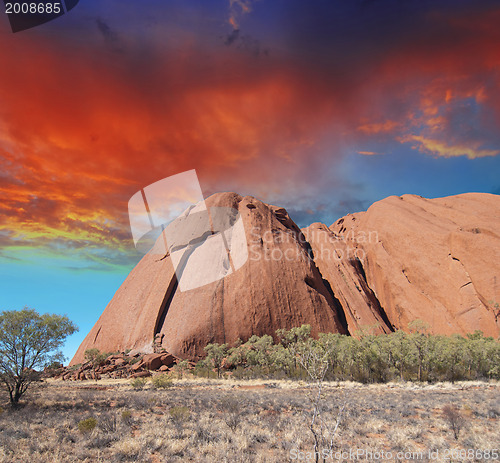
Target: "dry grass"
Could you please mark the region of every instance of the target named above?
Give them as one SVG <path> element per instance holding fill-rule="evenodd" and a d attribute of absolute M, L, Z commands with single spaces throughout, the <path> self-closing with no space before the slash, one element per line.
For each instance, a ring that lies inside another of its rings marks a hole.
<path fill-rule="evenodd" d="M 143 390 L 135 390 L 125 380 L 109 380 L 97 383 L 49 381 L 44 387 L 31 391 L 22 408 L 13 412 L 4 401 L 0 402 L 4 411 L 0 415 L 0 462 L 164 462 L 188 461 L 199 462 L 289 462 L 293 449 L 312 452 L 312 437 L 307 428 L 310 418 L 310 384 L 287 381 L 242 381 L 183 378 L 166 390 L 154 390 L 149 382 Z M 500 432 L 500 385 L 496 383 L 469 382 L 452 384 L 443 383 L 427 386 L 410 383 L 365 386 L 355 383 L 327 383 L 323 400 L 323 417 L 333 423 L 339 404 L 347 402 L 347 412 L 335 440 L 334 450 L 365 449 L 389 452 L 419 452 L 438 451 L 440 457 L 431 461 L 443 461 L 445 449 L 490 449 L 498 447 Z M 452 403 L 464 421 L 457 440 L 443 410 Z M 94 417 L 98 423 L 93 430 L 79 431 L 79 422 Z M 482 461 L 477 458 L 462 461 Z"/>

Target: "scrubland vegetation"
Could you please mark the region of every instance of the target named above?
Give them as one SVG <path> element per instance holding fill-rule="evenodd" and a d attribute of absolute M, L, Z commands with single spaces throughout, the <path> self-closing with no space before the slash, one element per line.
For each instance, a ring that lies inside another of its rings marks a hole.
<path fill-rule="evenodd" d="M 311 394 L 316 392 L 315 386 L 303 381 L 264 380 L 241 381 L 194 378 L 174 379 L 170 388 L 154 388 L 151 380 L 136 391 L 127 380 L 109 380 L 98 383 L 53 381 L 29 391 L 24 407 L 16 409 L 5 407 L 0 417 L 0 462 L 30 461 L 38 463 L 77 462 L 249 462 L 290 462 L 293 451 L 311 452 L 315 441 L 309 430 L 312 409 Z M 418 452 L 439 451 L 440 457 L 432 461 L 486 461 L 482 459 L 443 459 L 448 449 L 493 449 L 498 447 L 500 408 L 500 388 L 497 382 L 465 382 L 422 385 L 409 382 L 366 385 L 350 382 L 324 382 L 321 409 L 324 421 L 334 423 L 340 407 L 346 405 L 334 442 L 333 450 L 369 449 L 373 451 Z M 415 461 L 431 461 L 425 458 Z"/>
<path fill-rule="evenodd" d="M 277 330 L 278 343 L 270 336 L 253 336 L 246 342 L 230 348 L 227 344 L 211 344 L 206 347 L 207 357 L 196 365 L 195 374 L 211 376 L 214 370 L 219 378 L 228 373 L 235 378 L 245 378 L 306 379 L 310 376 L 300 360 L 311 355 L 321 364 L 327 364 L 325 380 L 347 380 L 365 383 L 384 382 L 396 380 L 433 382 L 484 379 L 500 379 L 500 342 L 491 337 L 485 337 L 478 331 L 465 337 L 459 335 L 441 336 L 427 334 L 425 324 L 417 321 L 410 325 L 410 333 L 399 331 L 386 335 L 371 335 L 368 328 L 354 337 L 331 333 L 320 334 L 318 340 L 310 337 L 311 327 L 307 325 L 287 331 Z"/>
<path fill-rule="evenodd" d="M 104 377 L 99 381 L 66 381 L 50 379 L 33 385 L 19 406 L 10 408 L 8 393 L 0 398 L 0 463 L 25 461 L 40 462 L 221 462 L 354 461 L 334 456 L 359 451 L 356 461 L 498 461 L 500 428 L 499 341 L 477 332 L 467 336 L 433 336 L 426 334 L 425 327 L 417 322 L 410 333 L 399 332 L 374 337 L 367 330 L 354 337 L 326 333 L 312 339 L 308 325 L 287 331 L 278 330 L 275 342 L 271 336 L 254 337 L 235 346 L 211 344 L 206 347 L 207 357 L 192 367 L 186 362 L 180 362 L 168 372 L 154 372 L 151 378 L 111 379 Z M 95 350 L 86 356 L 98 360 L 108 356 Z"/>

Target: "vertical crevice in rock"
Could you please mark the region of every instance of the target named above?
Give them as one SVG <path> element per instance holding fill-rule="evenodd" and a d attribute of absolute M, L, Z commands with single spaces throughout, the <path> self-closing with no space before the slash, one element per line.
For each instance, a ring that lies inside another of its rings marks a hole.
<path fill-rule="evenodd" d="M 175 271 L 166 292 L 159 311 L 153 335 L 153 340 L 157 334 L 161 332 L 167 313 L 169 308 L 178 286 L 178 281 Z"/>
<path fill-rule="evenodd" d="M 212 311 L 212 315 L 210 319 L 212 325 L 211 330 L 212 333 L 220 332 L 222 335 L 222 340 L 221 344 L 227 343 L 226 342 L 225 319 L 224 314 L 224 277 L 217 282 L 217 285 L 212 297 L 211 301 Z M 213 326 L 213 323 L 220 323 L 219 328 Z M 220 339 L 214 339 L 210 342 L 220 342 Z M 216 313 L 217 310 L 220 313 Z"/>
<path fill-rule="evenodd" d="M 99 328 L 95 336 L 94 340 L 94 344 L 95 344 L 100 333 L 102 328 L 102 326 L 100 327 Z"/>
<path fill-rule="evenodd" d="M 334 293 L 328 280 L 324 279 L 320 273 L 321 278 L 324 285 L 326 289 L 329 293 L 333 300 L 336 311 L 339 321 L 341 325 L 344 329 L 347 335 L 351 335 L 348 328 L 348 325 L 344 309 L 341 303 Z M 319 268 L 318 271 L 319 273 Z"/>
<path fill-rule="evenodd" d="M 388 329 L 392 332 L 396 331 L 393 325 L 390 321 L 388 316 L 374 292 L 368 284 L 365 270 L 363 264 L 359 258 L 355 258 L 350 260 L 350 264 L 352 265 L 356 272 L 360 277 L 365 287 L 364 291 L 370 302 L 374 310 L 376 311 L 383 321 Z"/>
<path fill-rule="evenodd" d="M 339 322 L 342 327 L 347 335 L 351 335 L 348 328 L 347 320 L 344 309 L 341 303 L 334 293 L 328 280 L 324 279 L 321 273 L 314 260 L 314 254 L 310 245 L 304 238 L 305 242 L 309 250 L 308 254 L 314 271 L 318 274 L 325 289 L 330 296 L 333 304 L 329 304 L 331 308 L 336 314 Z M 305 279 L 305 283 L 319 293 L 322 293 L 321 289 L 316 287 L 317 285 L 316 280 L 306 277 Z"/>

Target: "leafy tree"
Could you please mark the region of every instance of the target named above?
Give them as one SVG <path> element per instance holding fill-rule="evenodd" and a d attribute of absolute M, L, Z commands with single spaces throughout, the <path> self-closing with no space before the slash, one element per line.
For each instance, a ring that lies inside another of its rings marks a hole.
<path fill-rule="evenodd" d="M 246 367 L 247 363 L 247 358 L 246 356 L 248 348 L 246 345 L 243 345 L 241 339 L 238 339 L 236 343 L 233 347 L 228 350 L 228 356 L 227 360 L 230 365 L 235 368 L 240 367 Z"/>
<path fill-rule="evenodd" d="M 182 379 L 184 375 L 188 370 L 189 372 L 189 362 L 186 360 L 181 360 L 180 362 L 175 365 L 174 369 L 176 372 L 180 380 L 181 379 Z"/>
<path fill-rule="evenodd" d="M 378 382 L 385 382 L 389 380 L 391 370 L 390 367 L 390 347 L 388 341 L 388 337 L 383 335 L 374 336 L 366 337 L 361 340 L 361 345 L 364 350 L 365 354 L 366 369 L 368 377 L 367 380 Z"/>
<path fill-rule="evenodd" d="M 325 348 L 329 353 L 330 357 L 329 361 L 331 366 L 330 370 L 331 372 L 331 376 L 333 376 L 336 368 L 340 361 L 339 356 L 342 342 L 345 336 L 337 333 L 319 333 L 319 341 Z"/>
<path fill-rule="evenodd" d="M 207 344 L 204 349 L 207 354 L 207 359 L 212 365 L 216 369 L 218 378 L 221 378 L 221 372 L 222 364 L 224 360 L 228 355 L 228 344 L 223 344 L 219 345 L 218 343 Z"/>
<path fill-rule="evenodd" d="M 409 323 L 408 327 L 410 331 L 409 340 L 413 345 L 415 347 L 418 364 L 417 381 L 422 381 L 424 370 L 429 348 L 428 335 L 429 325 L 423 321 L 418 319 Z"/>
<path fill-rule="evenodd" d="M 264 335 L 261 337 L 254 335 L 243 345 L 248 346 L 246 357 L 249 364 L 262 367 L 268 372 L 268 370 L 272 362 L 271 358 L 272 354 L 273 338 L 268 335 Z"/>
<path fill-rule="evenodd" d="M 343 336 L 342 340 L 339 344 L 338 349 L 338 360 L 340 376 L 343 380 L 347 379 L 354 380 L 354 371 L 356 360 L 356 352 L 358 348 L 359 342 L 358 340 L 350 336 Z"/>
<path fill-rule="evenodd" d="M 77 326 L 65 316 L 53 314 L 40 314 L 33 309 L 25 307 L 22 311 L 3 311 L 0 315 L 0 380 L 5 386 L 9 394 L 11 406 L 16 406 L 22 396 L 27 390 L 31 383 L 40 377 L 35 369 L 41 369 L 55 361 L 61 361 L 65 358 L 59 350 L 66 338 L 78 330 Z"/>
<path fill-rule="evenodd" d="M 298 343 L 302 343 L 310 338 L 312 329 L 311 325 L 305 324 L 300 327 L 295 327 L 289 330 L 283 329 L 279 329 L 276 331 L 276 335 L 278 338 L 281 345 L 285 348 L 287 352 L 291 352 Z M 291 358 L 294 365 L 289 368 L 297 371 L 298 365 L 296 356 L 292 354 Z"/>
<path fill-rule="evenodd" d="M 409 339 L 409 335 L 403 331 L 399 330 L 389 335 L 390 351 L 391 359 L 394 366 L 399 373 L 400 379 L 403 381 L 405 372 L 409 373 L 414 365 L 418 363 L 416 360 L 416 350 Z"/>
<path fill-rule="evenodd" d="M 299 342 L 304 341 L 311 336 L 311 325 L 303 325 L 300 327 L 296 327 L 289 330 L 281 329 L 276 330 L 276 334 L 280 340 L 280 343 L 286 348 L 291 344 L 295 344 Z"/>
<path fill-rule="evenodd" d="M 438 345 L 439 349 L 437 353 L 439 360 L 439 367 L 445 375 L 446 379 L 452 382 L 464 377 L 465 370 L 464 359 L 467 355 L 465 347 L 467 341 L 462 336 L 455 334 L 448 337 L 442 336 Z"/>

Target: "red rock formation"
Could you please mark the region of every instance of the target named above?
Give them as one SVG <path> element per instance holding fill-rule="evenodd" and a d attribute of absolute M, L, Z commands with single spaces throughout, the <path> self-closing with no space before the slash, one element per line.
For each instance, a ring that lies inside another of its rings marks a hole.
<path fill-rule="evenodd" d="M 323 331 L 346 332 L 342 322 L 343 312 L 309 255 L 309 246 L 305 241 L 301 232 L 284 209 L 267 205 L 253 197 L 242 197 L 232 192 L 212 195 L 206 202 L 209 207 L 230 207 L 238 210 L 243 222 L 249 259 L 240 269 L 220 280 L 188 291 L 179 291 L 170 258 L 156 254 L 154 249 L 139 262 L 119 289 L 96 324 L 80 346 L 71 364 L 81 363 L 85 350 L 94 347 L 106 351 L 137 349 L 143 352 L 153 352 L 153 341 L 161 340 L 161 347 L 178 357 L 194 359 L 204 355 L 203 347 L 211 342 L 234 343 L 240 338 L 246 340 L 252 335 L 274 334 L 277 329 L 310 324 L 313 328 L 313 334 Z"/>
<path fill-rule="evenodd" d="M 500 312 L 494 307 L 500 298 L 500 195 L 471 193 L 446 198 L 428 199 L 413 195 L 393 196 L 373 204 L 368 211 L 346 216 L 333 224 L 329 230 L 361 258 L 368 286 L 374 293 L 390 322 L 397 329 L 407 329 L 408 323 L 416 319 L 422 319 L 430 325 L 430 332 L 437 334 L 468 333 L 480 329 L 487 335 L 499 336 Z"/>
<path fill-rule="evenodd" d="M 315 223 L 303 230 L 305 237 L 311 246 L 315 262 L 323 276 L 329 283 L 336 297 L 341 303 L 345 316 L 349 333 L 354 334 L 360 330 L 368 330 L 372 333 L 377 334 L 388 333 L 392 331 L 392 326 L 375 295 L 370 288 L 366 281 L 362 262 L 356 254 L 363 254 L 339 238 L 323 224 Z"/>
<path fill-rule="evenodd" d="M 233 343 L 239 338 L 246 340 L 252 335 L 274 334 L 277 329 L 310 324 L 314 332 L 354 332 L 367 327 L 379 333 L 407 327 L 409 322 L 419 318 L 428 322 L 433 333 L 467 333 L 479 329 L 488 335 L 498 336 L 500 315 L 497 305 L 500 300 L 500 196 L 484 194 L 469 194 L 430 200 L 410 195 L 391 197 L 374 204 L 365 212 L 349 215 L 337 221 L 329 228 L 321 224 L 313 224 L 301 232 L 284 209 L 267 205 L 252 197 L 242 197 L 233 193 L 219 193 L 206 200 L 208 207 L 230 207 L 238 210 L 244 226 L 249 259 L 241 268 L 222 279 L 188 291 L 180 291 L 170 257 L 154 249 L 143 258 L 129 275 L 79 348 L 71 364 L 81 363 L 86 349 L 94 347 L 107 352 L 134 349 L 147 354 L 162 348 L 178 357 L 195 359 L 203 355 L 203 347 L 210 342 Z M 245 246 L 244 240 L 233 237 L 230 247 Z M 214 264 L 204 260 L 200 268 Z"/>

